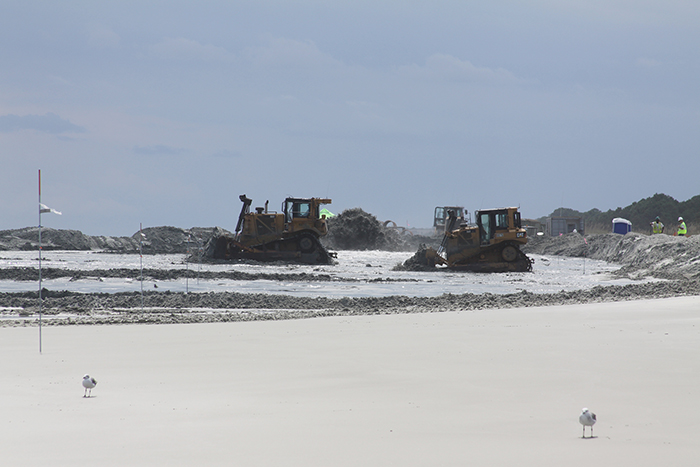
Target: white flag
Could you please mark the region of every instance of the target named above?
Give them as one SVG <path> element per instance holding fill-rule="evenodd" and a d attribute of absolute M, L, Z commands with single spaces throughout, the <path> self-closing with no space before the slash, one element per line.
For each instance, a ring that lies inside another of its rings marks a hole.
<path fill-rule="evenodd" d="M 40 204 L 40 213 L 56 213 L 54 214 L 62 215 L 62 213 L 47 206 L 41 203 Z"/>

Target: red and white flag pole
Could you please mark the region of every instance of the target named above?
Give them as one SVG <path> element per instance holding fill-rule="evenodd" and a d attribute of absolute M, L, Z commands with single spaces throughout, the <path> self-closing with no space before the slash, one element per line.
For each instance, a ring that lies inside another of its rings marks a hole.
<path fill-rule="evenodd" d="M 143 286 L 143 260 L 142 247 L 145 236 L 143 232 L 142 223 L 140 223 L 139 234 L 139 245 L 140 267 L 140 276 L 141 298 L 141 306 L 142 312 L 144 307 Z"/>
<path fill-rule="evenodd" d="M 59 215 L 63 214 L 41 203 L 41 171 L 39 168 L 38 173 L 38 191 L 39 213 L 38 238 L 39 236 L 39 351 L 42 352 L 42 313 L 43 307 L 42 284 L 42 240 L 42 229 L 41 214 L 46 213 L 54 213 Z"/>
<path fill-rule="evenodd" d="M 43 303 L 42 290 L 42 278 L 41 271 L 42 263 L 41 265 L 42 255 L 41 220 L 42 209 L 41 196 L 41 171 L 39 168 L 38 173 L 38 191 L 39 213 L 38 238 L 39 236 L 39 348 L 40 354 L 42 351 L 42 307 Z"/>

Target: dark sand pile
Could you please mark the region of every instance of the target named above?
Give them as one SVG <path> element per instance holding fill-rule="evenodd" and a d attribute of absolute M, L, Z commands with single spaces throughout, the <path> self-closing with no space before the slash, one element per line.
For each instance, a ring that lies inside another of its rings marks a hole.
<path fill-rule="evenodd" d="M 422 243 L 433 243 L 438 240 L 432 238 L 414 235 L 402 229 L 393 228 L 379 221 L 374 215 L 367 213 L 359 208 L 352 208 L 344 211 L 340 214 L 329 219 L 328 224 L 329 234 L 321 239 L 322 243 L 329 249 L 342 250 L 372 250 L 395 251 L 412 251 Z"/>
<path fill-rule="evenodd" d="M 43 227 L 41 231 L 42 249 L 47 250 L 85 251 L 96 250 L 118 253 L 137 253 L 141 247 L 144 254 L 184 253 L 197 249 L 199 245 L 204 245 L 212 235 L 214 228 L 200 228 L 194 227 L 188 230 L 167 226 L 163 227 L 155 227 L 143 229 L 144 238 L 140 246 L 141 234 L 137 232 L 130 237 L 90 236 L 76 230 L 62 230 Z M 39 227 L 26 227 L 28 228 L 0 231 L 0 250 L 39 250 Z"/>
<path fill-rule="evenodd" d="M 225 279 L 242 281 L 247 280 L 264 280 L 289 282 L 302 281 L 310 281 L 325 282 L 333 280 L 342 280 L 327 274 L 287 273 L 249 273 L 238 271 L 195 271 L 191 269 L 159 269 L 143 268 L 143 275 L 145 281 L 160 281 L 175 280 L 188 277 L 209 280 Z M 69 277 L 71 281 L 86 279 L 102 280 L 108 278 L 124 278 L 136 280 L 141 279 L 141 270 L 136 268 L 119 268 L 80 270 L 42 267 L 42 278 L 46 280 Z M 31 267 L 9 267 L 0 269 L 0 280 L 27 281 L 38 281 L 39 269 Z M 349 279 L 342 279 L 346 281 L 353 281 Z"/>
<path fill-rule="evenodd" d="M 175 227 L 164 226 L 166 227 L 159 227 L 147 228 L 143 230 L 145 237 L 143 244 L 143 252 L 146 254 L 164 254 L 185 253 L 189 252 L 194 255 L 198 250 L 204 247 L 216 228 L 209 228 L 193 227 L 187 230 Z M 131 237 L 138 241 L 139 231 Z"/>
<path fill-rule="evenodd" d="M 43 227 L 41 231 L 42 248 L 46 250 L 107 250 L 121 252 L 138 251 L 138 242 L 135 238 L 127 237 L 89 236 L 77 230 L 61 230 Z M 28 227 L 26 228 L 0 231 L 0 250 L 39 250 L 39 227 Z"/>
<path fill-rule="evenodd" d="M 398 271 L 428 271 L 437 270 L 435 266 L 428 263 L 426 255 L 428 248 L 425 244 L 421 244 L 418 248 L 417 252 L 411 257 L 403 262 L 398 264 L 393 267 L 393 270 Z"/>

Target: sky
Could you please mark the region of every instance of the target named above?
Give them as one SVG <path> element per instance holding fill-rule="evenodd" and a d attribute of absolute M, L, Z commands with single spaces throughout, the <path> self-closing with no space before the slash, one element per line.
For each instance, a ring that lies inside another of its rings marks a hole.
<path fill-rule="evenodd" d="M 221 227 L 233 231 L 241 205 L 238 196 L 245 193 L 257 205 L 279 210 L 286 196 L 332 198 L 331 212 L 359 207 L 378 218 L 409 227 L 430 227 L 435 206 L 461 205 L 470 210 L 518 205 L 526 219 L 545 216 L 562 206 L 582 211 L 615 209 L 661 192 L 682 201 L 700 194 L 700 3 L 695 0 L 591 0 L 471 1 L 351 0 L 121 1 L 2 1 L 0 11 L 0 230 L 38 225 L 38 170 L 42 178 L 42 202 L 64 215 L 42 214 L 44 227 L 79 230 L 89 235 L 132 235 L 142 226 Z"/>

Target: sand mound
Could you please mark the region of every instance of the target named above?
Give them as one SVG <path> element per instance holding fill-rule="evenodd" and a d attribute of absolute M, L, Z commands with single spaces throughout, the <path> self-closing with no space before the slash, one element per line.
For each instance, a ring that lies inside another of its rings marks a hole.
<path fill-rule="evenodd" d="M 633 233 L 622 235 L 612 233 L 592 235 L 584 237 L 577 232 L 557 237 L 533 237 L 523 249 L 525 253 L 579 257 L 586 257 L 624 265 L 617 273 L 634 278 L 649 276 L 666 279 L 700 279 L 700 236 L 686 237 L 678 237 L 666 235 L 656 235 L 652 236 Z"/>
<path fill-rule="evenodd" d="M 417 252 L 411 257 L 403 262 L 396 265 L 391 269 L 395 271 L 431 271 L 436 270 L 435 266 L 428 263 L 426 255 L 428 247 L 422 243 L 419 247 Z"/>
<path fill-rule="evenodd" d="M 139 231 L 130 237 L 90 236 L 76 230 L 62 230 L 43 227 L 41 232 L 42 238 L 42 250 L 62 250 L 75 251 L 102 250 L 110 252 L 129 253 L 135 253 L 139 251 Z M 194 228 L 187 230 L 179 228 L 166 226 L 142 229 L 145 236 L 142 247 L 143 253 L 150 254 L 186 253 L 188 249 L 192 252 L 200 244 L 205 244 L 212 234 L 214 228 Z M 0 231 L 0 250 L 39 250 L 39 227 L 26 227 L 28 228 Z"/>
<path fill-rule="evenodd" d="M 419 236 L 394 228 L 386 226 L 373 215 L 365 212 L 360 208 L 352 208 L 344 211 L 340 214 L 328 220 L 329 234 L 321 239 L 323 244 L 329 249 L 346 250 L 373 250 L 396 251 L 412 251 L 422 243 L 436 241 L 428 237 Z"/>
<path fill-rule="evenodd" d="M 188 230 L 175 227 L 164 226 L 143 229 L 143 232 L 146 237 L 143 243 L 143 252 L 150 254 L 158 254 L 185 253 L 190 252 L 194 255 L 199 246 L 203 247 L 212 235 L 212 232 L 217 228 L 192 228 Z M 139 233 L 137 232 L 131 238 L 138 242 Z"/>
<path fill-rule="evenodd" d="M 46 250 L 110 250 L 124 252 L 138 249 L 138 242 L 132 238 L 124 237 L 88 236 L 77 230 L 61 230 L 43 227 L 41 232 L 42 238 L 42 248 Z M 0 231 L 0 250 L 38 250 L 39 244 L 39 227 L 26 227 L 28 228 Z"/>

